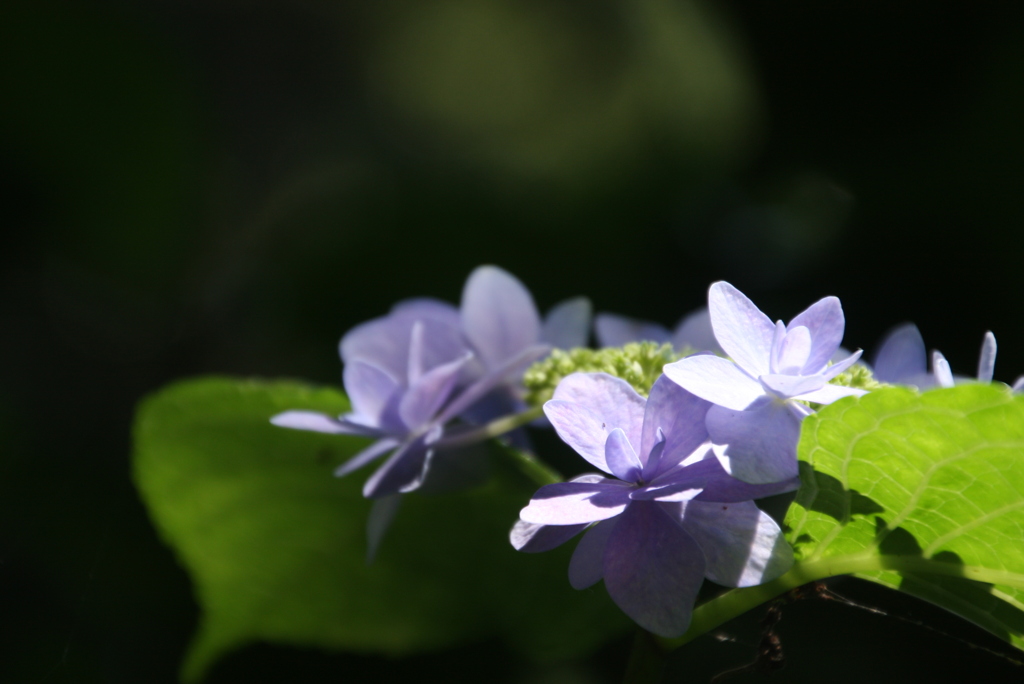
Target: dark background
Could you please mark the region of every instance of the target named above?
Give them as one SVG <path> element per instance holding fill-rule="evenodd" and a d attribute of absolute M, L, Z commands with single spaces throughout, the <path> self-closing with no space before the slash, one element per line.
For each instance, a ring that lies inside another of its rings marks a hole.
<path fill-rule="evenodd" d="M 704 301 L 708 283 L 727 278 L 773 317 L 787 319 L 821 296 L 838 294 L 848 317 L 846 347 L 872 349 L 886 329 L 907 319 L 917 322 L 929 347 L 942 349 L 956 372 L 973 375 L 983 332 L 991 328 L 1001 343 L 996 378 L 1010 383 L 1024 368 L 1024 314 L 1019 273 L 1024 205 L 1024 11 L 1014 4 L 685 2 L 681 0 L 391 0 L 361 3 L 307 0 L 98 2 L 21 2 L 0 7 L 0 446 L 0 680 L 7 682 L 171 682 L 198 616 L 188 578 L 156 535 L 129 478 L 130 424 L 137 399 L 172 380 L 205 372 L 339 382 L 336 342 L 344 331 L 403 297 L 428 294 L 457 302 L 465 276 L 479 263 L 501 264 L 528 284 L 542 309 L 569 295 L 587 294 L 598 308 L 671 323 Z M 780 627 L 789 663 L 774 681 L 1021 681 L 1024 669 L 914 625 L 826 601 L 805 601 L 786 607 Z M 209 682 L 431 681 L 610 682 L 621 676 L 628 639 L 584 661 L 542 668 L 523 664 L 492 642 L 403 661 L 257 645 L 232 655 L 213 670 Z M 669 679 L 696 682 L 751 660 L 762 610 L 674 655 Z M 836 591 L 998 649 L 998 641 L 927 606 L 848 580 Z"/>

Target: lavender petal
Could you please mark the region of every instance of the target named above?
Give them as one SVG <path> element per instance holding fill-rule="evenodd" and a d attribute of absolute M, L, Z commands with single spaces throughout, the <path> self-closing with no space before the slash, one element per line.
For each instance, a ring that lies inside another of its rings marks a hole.
<path fill-rule="evenodd" d="M 759 382 L 748 375 L 736 364 L 726 359 L 709 355 L 694 355 L 666 365 L 662 371 L 668 378 L 693 394 L 712 403 L 741 411 L 765 393 Z"/>
<path fill-rule="evenodd" d="M 759 381 L 766 392 L 780 398 L 786 399 L 818 390 L 826 384 L 826 379 L 821 375 L 802 376 L 773 374 L 760 376 Z"/>
<path fill-rule="evenodd" d="M 734 477 L 752 484 L 763 484 L 779 482 L 797 476 L 797 461 L 796 448 L 800 431 L 800 419 L 783 403 L 766 400 L 745 411 L 737 411 L 717 406 L 709 410 L 706 422 L 716 453 L 726 470 Z"/>
<path fill-rule="evenodd" d="M 510 542 L 516 550 L 528 553 L 537 553 L 554 549 L 569 540 L 587 527 L 587 523 L 575 525 L 541 525 L 520 520 L 515 523 L 510 532 Z"/>
<path fill-rule="evenodd" d="M 355 359 L 345 364 L 343 375 L 344 387 L 351 401 L 354 413 L 374 425 L 383 426 L 385 410 L 392 398 L 401 387 L 399 381 L 384 369 L 366 361 Z"/>
<path fill-rule="evenodd" d="M 384 370 L 393 377 L 403 382 L 408 377 L 410 346 L 413 328 L 418 322 L 423 327 L 421 361 L 423 368 L 428 369 L 451 361 L 464 355 L 468 349 L 462 341 L 460 329 L 435 318 L 416 318 L 409 315 L 392 314 L 387 316 L 371 320 L 355 327 L 343 337 L 339 346 L 342 359 L 346 364 L 356 359 L 368 362 Z"/>
<path fill-rule="evenodd" d="M 371 430 L 361 430 L 335 418 L 321 413 L 301 410 L 293 410 L 283 412 L 272 417 L 269 421 L 275 426 L 301 430 L 332 434 L 366 435 Z"/>
<path fill-rule="evenodd" d="M 607 436 L 605 451 L 606 461 L 612 473 L 621 480 L 625 482 L 636 482 L 639 478 L 643 465 L 622 429 L 616 428 Z"/>
<path fill-rule="evenodd" d="M 569 525 L 593 522 L 610 518 L 620 514 L 626 507 L 629 502 L 630 488 L 616 481 L 606 480 L 598 483 L 576 482 L 568 482 L 545 485 L 536 492 L 528 505 L 520 511 L 520 518 L 526 522 L 549 525 Z"/>
<path fill-rule="evenodd" d="M 953 387 L 955 382 L 948 362 L 942 354 L 936 350 L 932 356 L 932 363 L 933 373 L 937 384 L 942 387 L 946 388 Z"/>
<path fill-rule="evenodd" d="M 364 484 L 363 495 L 367 498 L 379 498 L 399 493 L 406 493 L 419 487 L 427 473 L 433 453 L 433 444 L 439 437 L 440 429 L 431 431 L 401 445 L 391 456 Z"/>
<path fill-rule="evenodd" d="M 402 397 L 398 407 L 399 416 L 409 429 L 415 429 L 425 424 L 438 413 L 442 405 L 446 402 L 455 386 L 461 371 L 470 357 L 468 354 L 462 358 L 436 367 L 425 373 L 412 384 Z"/>
<path fill-rule="evenodd" d="M 817 390 L 795 396 L 798 399 L 815 403 L 826 405 L 845 397 L 850 396 L 861 396 L 867 393 L 866 390 L 838 385 L 826 384 Z"/>
<path fill-rule="evenodd" d="M 688 391 L 668 377 L 662 376 L 654 383 L 647 402 L 642 430 L 641 459 L 644 463 L 643 480 L 649 481 L 676 465 L 709 438 L 704 421 L 711 404 Z M 666 441 L 659 458 L 654 462 L 649 458 L 658 439 L 659 428 Z"/>
<path fill-rule="evenodd" d="M 824 371 L 821 375 L 827 380 L 831 380 L 849 368 L 861 358 L 863 351 L 858 349 L 857 351 L 835 362 Z"/>
<path fill-rule="evenodd" d="M 803 374 L 811 374 L 821 371 L 839 346 L 843 337 L 845 326 L 845 318 L 839 299 L 835 297 L 825 297 L 812 305 L 789 322 L 787 329 L 791 330 L 796 326 L 802 326 L 808 329 L 812 343 L 810 354 L 803 368 Z"/>
<path fill-rule="evenodd" d="M 603 427 L 598 427 L 601 431 L 600 444 L 603 462 L 603 446 L 608 432 L 617 427 L 624 431 L 631 444 L 638 445 L 642 443 L 642 430 L 646 401 L 624 380 L 602 373 L 575 373 L 566 377 L 558 384 L 553 395 L 553 401 L 568 402 L 579 406 L 590 412 Z"/>
<path fill-rule="evenodd" d="M 371 564 L 376 556 L 384 535 L 396 516 L 401 503 L 402 495 L 392 495 L 373 500 L 368 518 L 366 531 L 367 539 L 367 565 Z"/>
<path fill-rule="evenodd" d="M 732 285 L 724 281 L 719 281 L 710 286 L 708 298 L 710 316 L 715 336 L 724 351 L 745 371 L 755 377 L 769 372 L 769 361 L 774 333 L 774 324 L 748 298 Z"/>
<path fill-rule="evenodd" d="M 588 529 L 577 545 L 571 558 L 568 571 L 570 585 L 575 589 L 580 590 L 585 589 L 595 584 L 602 579 L 604 570 L 604 556 L 608 539 L 617 524 L 617 519 L 610 519 L 598 523 Z"/>
<path fill-rule="evenodd" d="M 403 299 L 392 306 L 391 315 L 399 317 L 405 317 L 415 320 L 429 319 L 438 321 L 446 325 L 457 329 L 460 325 L 461 321 L 458 309 L 449 303 L 438 299 L 426 297 Z"/>
<path fill-rule="evenodd" d="M 811 352 L 812 345 L 811 332 L 804 326 L 791 326 L 787 331 L 778 349 L 777 364 L 775 372 L 792 375 L 811 375 L 822 369 L 821 368 L 805 371 Z"/>
<path fill-rule="evenodd" d="M 539 339 L 553 347 L 563 349 L 569 349 L 587 346 L 592 315 L 592 306 L 589 299 L 582 297 L 578 297 L 561 302 L 553 307 L 547 314 L 543 322 Z"/>
<path fill-rule="evenodd" d="M 770 581 L 785 573 L 793 564 L 793 552 L 777 523 L 769 515 L 759 510 L 751 501 L 732 503 L 713 503 L 693 501 L 684 505 L 682 513 L 682 526 L 699 544 L 706 561 L 705 575 L 714 582 L 731 587 L 747 587 Z"/>
<path fill-rule="evenodd" d="M 898 384 L 907 383 L 910 379 L 924 375 L 927 371 L 927 354 L 923 339 L 917 327 L 910 322 L 894 329 L 886 335 L 874 359 L 873 366 L 875 379 L 885 383 Z"/>
<path fill-rule="evenodd" d="M 991 382 L 993 378 L 997 350 L 996 339 L 991 331 L 987 331 L 984 337 L 979 360 L 977 379 L 981 382 Z"/>
<path fill-rule="evenodd" d="M 595 332 L 599 347 L 621 347 L 630 342 L 650 341 L 662 343 L 671 341 L 671 334 L 664 326 L 651 322 L 634 319 L 610 313 L 597 314 L 595 321 Z"/>
<path fill-rule="evenodd" d="M 676 350 L 688 348 L 698 351 L 708 351 L 725 354 L 714 335 L 709 311 L 705 306 L 686 315 L 677 325 L 674 330 L 670 341 Z"/>
<path fill-rule="evenodd" d="M 587 408 L 568 401 L 550 400 L 544 404 L 543 411 L 560 438 L 588 462 L 605 472 L 611 474 L 611 470 L 606 460 L 605 447 L 607 436 L 613 428 Z"/>
<path fill-rule="evenodd" d="M 397 447 L 400 443 L 398 439 L 386 437 L 378 440 L 358 453 L 347 461 L 336 468 L 334 472 L 334 477 L 342 477 L 366 465 L 385 453 Z"/>
<path fill-rule="evenodd" d="M 519 280 L 504 270 L 494 266 L 480 266 L 471 273 L 464 287 L 460 309 L 464 334 L 487 367 L 492 369 L 539 341 L 541 326 L 540 318 L 531 295 Z"/>
<path fill-rule="evenodd" d="M 549 353 L 550 348 L 545 345 L 533 345 L 519 351 L 515 356 L 511 357 L 488 371 L 484 376 L 478 379 L 460 392 L 442 412 L 438 418 L 438 422 L 444 423 L 453 418 L 460 415 L 491 392 L 523 372 L 530 364 Z"/>
<path fill-rule="evenodd" d="M 606 588 L 615 603 L 631 618 L 646 630 L 663 637 L 672 638 L 682 635 L 689 625 L 696 596 L 704 578 L 705 562 L 699 545 L 664 508 L 681 505 L 635 502 L 618 518 L 605 546 L 603 578 Z"/>

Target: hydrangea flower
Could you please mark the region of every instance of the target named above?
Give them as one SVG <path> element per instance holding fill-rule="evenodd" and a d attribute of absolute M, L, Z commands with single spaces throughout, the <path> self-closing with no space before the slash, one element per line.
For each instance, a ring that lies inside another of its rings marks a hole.
<path fill-rule="evenodd" d="M 932 373 L 927 372 L 927 354 L 923 339 L 917 327 L 910 322 L 897 327 L 887 334 L 880 346 L 874 361 L 874 375 L 876 379 L 892 384 L 914 385 L 922 390 L 932 387 L 951 387 L 963 379 L 954 378 L 948 362 L 938 349 L 932 352 Z M 980 352 L 976 380 L 985 383 L 992 382 L 997 350 L 996 340 L 992 331 L 987 331 L 984 336 Z M 1024 387 L 1024 375 L 1013 384 L 1013 391 L 1021 391 Z"/>
<path fill-rule="evenodd" d="M 527 366 L 550 351 L 544 339 L 569 343 L 585 338 L 589 327 L 589 302 L 575 299 L 556 307 L 542 323 L 528 291 L 510 274 L 494 266 L 481 266 L 470 275 L 464 290 L 461 310 L 443 301 L 426 298 L 406 300 L 395 305 L 388 315 L 356 326 L 342 338 L 339 352 L 344 363 L 343 383 L 354 410 L 337 418 L 310 411 L 288 411 L 273 417 L 271 422 L 281 427 L 373 437 L 376 441 L 336 470 L 335 475 L 344 476 L 392 451 L 391 456 L 364 484 L 364 496 L 377 499 L 415 490 L 423 483 L 436 450 L 444 448 L 446 435 L 458 436 L 447 424 L 455 418 L 484 421 L 516 411 L 515 392 L 521 392 L 523 372 Z"/>
<path fill-rule="evenodd" d="M 752 503 L 751 499 L 793 489 L 795 481 L 755 486 L 729 477 L 709 448 L 704 420 L 710 404 L 662 377 L 656 382 L 646 400 L 624 381 L 601 372 L 566 376 L 543 409 L 561 438 L 604 474 L 586 474 L 567 482 L 544 486 L 536 492 L 509 536 L 516 549 L 533 553 L 554 548 L 589 527 L 576 548 L 568 568 L 571 586 L 581 590 L 603 579 L 611 597 L 621 609 L 642 627 L 661 636 L 674 637 L 686 632 L 699 587 L 705 577 L 727 586 L 748 586 L 768 581 L 785 572 L 792 563 L 792 551 L 777 524 Z"/>
<path fill-rule="evenodd" d="M 343 384 L 352 404 L 352 411 L 337 418 L 310 411 L 288 411 L 274 416 L 270 421 L 278 426 L 329 433 L 373 437 L 376 441 L 337 469 L 334 474 L 342 477 L 392 451 L 391 455 L 364 484 L 363 493 L 368 498 L 379 498 L 416 489 L 426 476 L 432 456 L 444 433 L 444 425 L 494 386 L 500 378 L 492 377 L 455 393 L 460 377 L 473 354 L 461 341 L 461 331 L 442 315 L 438 316 L 430 302 L 400 305 L 388 315 L 360 325 L 345 335 L 340 346 L 344 363 Z"/>
<path fill-rule="evenodd" d="M 469 364 L 469 378 L 482 377 L 518 359 L 523 359 L 505 374 L 506 380 L 462 416 L 472 422 L 483 423 L 501 416 L 526 410 L 522 377 L 527 367 L 539 357 L 523 353 L 536 347 L 569 349 L 586 346 L 591 320 L 591 306 L 589 300 L 582 297 L 567 300 L 555 305 L 542 320 L 530 293 L 522 283 L 508 272 L 495 266 L 480 266 L 471 273 L 465 284 L 458 314 L 466 342 L 475 353 L 475 360 Z"/>
<path fill-rule="evenodd" d="M 781 321 L 774 323 L 734 286 L 721 280 L 709 288 L 709 314 L 715 337 L 730 359 L 706 354 L 693 355 L 665 366 L 664 372 L 671 380 L 696 395 L 714 404 L 705 421 L 716 451 L 731 474 L 752 484 L 785 480 L 797 475 L 796 446 L 802 419 L 812 412 L 807 403 L 827 404 L 846 396 L 864 394 L 864 390 L 828 383 L 860 358 L 860 351 L 829 365 L 842 340 L 845 320 L 838 298 L 824 297 L 791 320 L 788 326 Z"/>
<path fill-rule="evenodd" d="M 686 349 L 723 353 L 713 333 L 708 309 L 702 307 L 684 316 L 672 331 L 656 323 L 608 313 L 599 314 L 595 319 L 595 333 L 600 347 L 621 347 L 630 342 L 650 341 L 662 343 L 670 343 L 675 350 L 680 351 Z"/>

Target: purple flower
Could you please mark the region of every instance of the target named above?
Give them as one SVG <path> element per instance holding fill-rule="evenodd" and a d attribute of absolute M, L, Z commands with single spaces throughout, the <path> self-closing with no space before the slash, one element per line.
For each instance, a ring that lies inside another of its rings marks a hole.
<path fill-rule="evenodd" d="M 922 390 L 932 387 L 951 387 L 960 382 L 975 380 L 953 376 L 947 360 L 937 349 L 932 354 L 932 373 L 927 372 L 927 352 L 919 330 L 913 323 L 906 323 L 892 330 L 884 339 L 876 355 L 874 363 L 874 376 L 878 381 L 894 384 L 914 385 Z M 992 331 L 987 331 L 984 336 L 980 353 L 976 381 L 987 383 L 993 380 L 997 348 L 996 340 Z M 1024 390 L 1024 375 L 1013 384 L 1014 392 Z"/>
<path fill-rule="evenodd" d="M 310 411 L 288 411 L 274 416 L 270 421 L 278 426 L 322 432 L 373 437 L 376 441 L 336 470 L 336 476 L 344 476 L 391 451 L 391 455 L 365 483 L 363 493 L 367 498 L 380 498 L 418 488 L 426 475 L 433 455 L 443 436 L 445 423 L 464 410 L 501 379 L 490 376 L 456 393 L 460 377 L 473 355 L 462 341 L 460 329 L 435 302 L 421 301 L 400 305 L 388 315 L 359 325 L 344 336 L 340 345 L 344 366 L 343 381 L 354 410 L 337 418 Z"/>
<path fill-rule="evenodd" d="M 766 485 L 751 485 L 729 477 L 708 447 L 704 418 L 710 404 L 662 377 L 654 384 L 649 399 L 642 398 L 626 381 L 601 373 L 571 375 L 562 380 L 544 410 L 560 437 L 589 462 L 609 476 L 588 473 L 570 481 L 541 487 L 523 511 L 509 538 L 517 549 L 533 553 L 554 548 L 589 527 L 571 556 L 569 580 L 573 588 L 584 589 L 602 580 L 615 603 L 643 628 L 668 638 L 686 632 L 698 590 L 705 577 L 726 586 L 748 586 L 771 580 L 786 571 L 792 563 L 792 551 L 777 524 L 754 505 L 750 499 L 793 489 L 796 481 Z"/>
<path fill-rule="evenodd" d="M 836 297 L 823 298 L 791 320 L 788 326 L 779 321 L 773 324 L 747 297 L 729 283 L 720 280 L 709 289 L 709 311 L 714 335 L 731 360 L 711 355 L 694 355 L 665 366 L 664 373 L 672 380 L 694 394 L 716 405 L 709 410 L 706 425 L 719 457 L 733 476 L 752 483 L 766 483 L 789 479 L 797 474 L 796 446 L 802 419 L 811 412 L 804 402 L 827 404 L 846 396 L 863 394 L 864 390 L 827 384 L 861 357 L 860 350 L 833 365 L 829 365 L 842 340 L 845 322 L 840 302 Z"/>
<path fill-rule="evenodd" d="M 684 316 L 672 332 L 660 324 L 607 313 L 599 314 L 595 320 L 595 331 L 600 347 L 620 347 L 630 342 L 651 341 L 662 343 L 671 343 L 674 349 L 679 350 L 687 348 L 699 351 L 711 351 L 715 353 L 723 353 L 713 333 L 708 309 L 700 308 Z"/>
<path fill-rule="evenodd" d="M 465 284 L 458 314 L 467 345 L 475 352 L 475 359 L 469 365 L 467 377 L 475 379 L 504 368 L 505 380 L 462 416 L 473 423 L 483 423 L 501 416 L 524 411 L 522 376 L 528 366 L 553 347 L 568 349 L 586 345 L 591 319 L 591 306 L 588 299 L 580 297 L 564 301 L 552 308 L 542 320 L 530 293 L 522 283 L 509 273 L 495 266 L 480 266 L 471 273 Z"/>
<path fill-rule="evenodd" d="M 550 350 L 545 340 L 571 344 L 586 336 L 589 325 L 589 302 L 573 299 L 556 307 L 542 323 L 529 293 L 516 278 L 498 268 L 484 265 L 471 273 L 464 290 L 461 310 L 436 299 L 423 298 L 401 301 L 385 316 L 356 326 L 341 339 L 340 354 L 344 364 L 343 383 L 354 410 L 337 418 L 310 411 L 288 411 L 273 417 L 271 422 L 282 427 L 372 437 L 377 441 L 334 471 L 337 476 L 344 476 L 391 452 L 391 456 L 364 484 L 365 497 L 377 499 L 418 489 L 428 473 L 435 452 L 446 447 L 446 436 L 459 436 L 447 423 L 458 417 L 471 422 L 484 422 L 522 409 L 518 393 L 525 368 Z"/>

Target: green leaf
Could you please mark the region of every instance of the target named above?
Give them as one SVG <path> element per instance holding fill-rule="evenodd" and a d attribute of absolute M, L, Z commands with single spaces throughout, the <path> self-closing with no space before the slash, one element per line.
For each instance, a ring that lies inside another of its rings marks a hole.
<path fill-rule="evenodd" d="M 965 617 L 1020 648 L 1024 648 L 1024 399 L 994 385 L 966 385 L 919 394 L 903 388 L 884 389 L 830 405 L 804 421 L 799 449 L 802 485 L 785 521 L 801 567 L 807 575 L 853 574 L 919 596 Z"/>
<path fill-rule="evenodd" d="M 407 495 L 373 565 L 366 564 L 365 524 L 370 505 L 359 493 L 367 470 L 336 480 L 333 469 L 368 443 L 366 439 L 294 431 L 271 426 L 267 419 L 285 409 L 312 409 L 336 415 L 349 409 L 347 399 L 336 390 L 308 387 L 297 383 L 208 378 L 177 383 L 146 399 L 139 408 L 135 428 L 134 477 L 158 529 L 190 573 L 204 614 L 183 668 L 183 679 L 196 682 L 219 655 L 248 642 L 259 640 L 371 653 L 402 655 L 497 637 L 533 659 L 565 658 L 583 654 L 630 627 L 603 590 L 576 592 L 567 583 L 567 566 L 572 544 L 545 554 L 529 555 L 512 550 L 507 533 L 535 488 L 507 459 L 491 459 L 493 472 L 486 484 L 454 495 Z"/>

